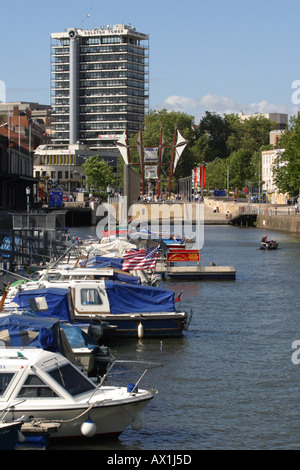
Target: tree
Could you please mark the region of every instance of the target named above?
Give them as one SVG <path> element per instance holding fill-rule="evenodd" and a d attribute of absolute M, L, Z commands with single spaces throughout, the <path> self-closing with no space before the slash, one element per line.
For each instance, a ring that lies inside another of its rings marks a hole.
<path fill-rule="evenodd" d="M 289 193 L 292 198 L 299 194 L 300 186 L 300 113 L 298 112 L 297 116 L 291 117 L 290 122 L 279 142 L 280 148 L 284 151 L 278 152 L 278 156 L 273 171 L 275 184 L 282 193 Z"/>
<path fill-rule="evenodd" d="M 207 149 L 206 147 L 206 153 L 202 155 L 203 161 L 207 162 L 212 161 L 216 158 L 226 158 L 230 155 L 227 146 L 227 141 L 232 132 L 231 124 L 226 115 L 223 117 L 218 114 L 206 111 L 205 115 L 203 117 L 200 121 L 198 130 L 197 131 L 197 139 L 202 139 L 205 135 L 206 140 L 209 144 Z"/>
<path fill-rule="evenodd" d="M 228 159 L 223 159 L 218 157 L 206 165 L 206 186 L 211 188 L 218 189 L 225 189 L 227 180 L 227 175 Z"/>
<path fill-rule="evenodd" d="M 89 157 L 86 161 L 82 166 L 84 173 L 86 177 L 88 188 L 95 188 L 99 191 L 101 189 L 105 191 L 108 185 L 114 185 L 115 181 L 115 177 L 114 177 L 112 168 L 106 164 L 103 158 L 100 162 L 98 154 L 93 156 Z"/>
<path fill-rule="evenodd" d="M 252 174 L 251 163 L 251 154 L 245 149 L 242 148 L 230 154 L 228 161 L 229 165 L 230 183 L 231 186 L 241 188 L 246 185 L 247 181 L 251 178 Z"/>

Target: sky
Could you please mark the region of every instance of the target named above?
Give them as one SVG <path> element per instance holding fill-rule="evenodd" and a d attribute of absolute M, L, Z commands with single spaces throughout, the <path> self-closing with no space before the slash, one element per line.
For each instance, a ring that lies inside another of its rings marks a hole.
<path fill-rule="evenodd" d="M 50 36 L 52 32 L 61 32 L 70 27 L 89 29 L 109 24 L 130 24 L 138 30 L 149 35 L 149 105 L 152 110 L 166 109 L 184 112 L 194 117 L 197 125 L 206 111 L 221 113 L 287 113 L 289 117 L 298 113 L 300 99 L 300 0 L 225 0 L 185 0 L 115 0 L 111 1 L 79 0 L 34 0 L 7 2 L 1 0 L 0 16 L 0 101 L 27 101 L 50 105 Z"/>

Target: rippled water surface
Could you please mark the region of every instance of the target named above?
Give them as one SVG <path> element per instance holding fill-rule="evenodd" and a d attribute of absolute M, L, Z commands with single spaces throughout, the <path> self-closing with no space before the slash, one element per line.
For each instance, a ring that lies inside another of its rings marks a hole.
<path fill-rule="evenodd" d="M 159 393 L 143 411 L 143 427 L 140 431 L 127 430 L 116 440 L 107 440 L 93 446 L 94 449 L 123 450 L 141 449 L 145 450 L 176 449 L 194 450 L 209 449 L 300 449 L 300 366 L 292 363 L 292 342 L 300 338 L 300 305 L 299 290 L 300 268 L 300 237 L 282 233 L 267 231 L 268 238 L 276 239 L 279 243 L 278 251 L 259 251 L 259 241 L 265 233 L 258 229 L 227 226 L 205 226 L 205 240 L 201 255 L 201 266 L 208 266 L 212 260 L 217 265 L 235 266 L 237 273 L 235 281 L 198 281 L 186 282 L 164 281 L 162 285 L 177 292 L 183 291 L 182 309 L 193 310 L 193 318 L 188 332 L 181 339 L 164 339 L 161 344 L 159 339 L 127 340 L 119 341 L 111 346 L 112 353 L 119 359 L 134 359 L 161 362 L 163 367 L 153 370 L 145 379 L 144 385 L 156 386 Z M 78 229 L 78 235 L 94 235 L 94 228 Z"/>

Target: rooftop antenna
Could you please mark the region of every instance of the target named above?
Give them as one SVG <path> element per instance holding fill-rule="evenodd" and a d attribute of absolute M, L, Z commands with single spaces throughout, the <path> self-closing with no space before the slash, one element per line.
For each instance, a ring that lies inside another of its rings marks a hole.
<path fill-rule="evenodd" d="M 93 8 L 91 8 L 88 13 L 82 21 L 81 24 L 88 18 L 90 17 L 90 13 L 92 9 Z"/>

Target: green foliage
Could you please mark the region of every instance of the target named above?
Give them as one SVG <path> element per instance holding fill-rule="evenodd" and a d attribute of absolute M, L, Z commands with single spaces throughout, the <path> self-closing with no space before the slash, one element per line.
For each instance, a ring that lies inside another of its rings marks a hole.
<path fill-rule="evenodd" d="M 202 161 L 207 162 L 207 186 L 221 189 L 226 188 L 227 182 L 227 168 L 229 171 L 229 180 L 231 188 L 241 188 L 246 185 L 248 180 L 258 185 L 259 173 L 259 166 L 261 159 L 261 147 L 269 145 L 269 133 L 276 126 L 269 120 L 261 116 L 255 116 L 245 120 L 241 120 L 238 115 L 231 114 L 222 117 L 213 113 L 206 112 L 205 116 L 201 119 L 194 148 L 202 154 Z"/>
<path fill-rule="evenodd" d="M 88 187 L 93 188 L 99 190 L 106 190 L 107 185 L 114 185 L 115 181 L 112 168 L 106 164 L 103 158 L 100 162 L 98 154 L 93 156 L 89 157 L 86 161 L 82 166 L 84 173 L 86 177 Z"/>
<path fill-rule="evenodd" d="M 164 145 L 172 146 L 174 139 L 174 130 L 176 125 L 181 135 L 189 142 L 182 154 L 174 174 L 173 183 L 175 189 L 178 179 L 191 175 L 193 168 L 200 165 L 204 162 L 208 165 L 206 175 L 207 187 L 212 187 L 222 189 L 226 188 L 227 182 L 227 169 L 229 168 L 230 187 L 237 187 L 241 188 L 249 181 L 258 186 L 261 156 L 261 149 L 269 146 L 269 132 L 276 127 L 269 119 L 261 116 L 255 116 L 242 121 L 238 115 L 232 114 L 223 116 L 207 111 L 200 121 L 199 126 L 195 126 L 193 117 L 182 112 L 168 112 L 165 108 L 159 111 L 151 110 L 145 119 L 142 135 L 142 147 L 154 147 L 159 145 L 161 126 L 163 130 L 163 137 Z M 162 182 L 168 182 L 168 172 L 172 149 L 164 149 L 164 159 L 165 165 L 162 169 Z M 138 133 L 130 137 L 130 153 L 132 162 L 139 162 L 139 157 L 136 147 Z M 139 166 L 135 168 L 139 170 Z"/>
<path fill-rule="evenodd" d="M 229 154 L 227 146 L 227 140 L 231 133 L 232 132 L 230 123 L 225 115 L 224 118 L 217 114 L 206 111 L 205 116 L 201 119 L 197 133 L 197 138 L 201 138 L 206 137 L 206 143 L 207 145 L 205 155 L 203 155 L 203 160 L 207 162 L 212 161 L 216 158 L 227 158 Z"/>
<path fill-rule="evenodd" d="M 268 119 L 262 116 L 254 116 L 244 120 L 242 120 L 236 115 L 230 115 L 225 118 L 230 124 L 231 131 L 227 140 L 227 146 L 230 154 L 231 153 L 240 149 L 246 149 L 251 155 L 256 151 L 269 144 L 269 134 L 271 130 L 275 128 L 275 123 L 273 123 Z"/>
<path fill-rule="evenodd" d="M 218 189 L 222 189 L 226 187 L 227 179 L 227 175 L 228 159 L 224 159 L 217 157 L 211 162 L 206 165 L 206 186 L 212 188 Z"/>
<path fill-rule="evenodd" d="M 249 180 L 251 176 L 250 163 L 251 165 L 251 155 L 248 151 L 242 148 L 230 154 L 229 161 L 229 168 L 230 182 L 230 186 L 233 187 L 241 188 L 247 184 L 247 180 Z"/>
<path fill-rule="evenodd" d="M 292 198 L 299 194 L 300 186 L 300 113 L 298 112 L 297 116 L 291 117 L 289 125 L 279 142 L 280 146 L 283 151 L 279 153 L 274 169 L 274 179 L 277 186 L 282 193 L 288 192 Z"/>

